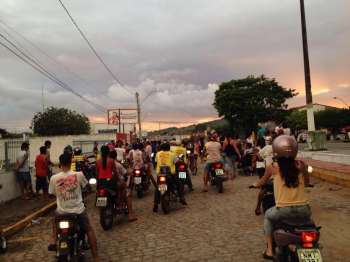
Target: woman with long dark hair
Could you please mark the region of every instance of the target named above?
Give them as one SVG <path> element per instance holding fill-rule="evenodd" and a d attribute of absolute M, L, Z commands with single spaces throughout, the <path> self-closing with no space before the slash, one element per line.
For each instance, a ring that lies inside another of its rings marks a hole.
<path fill-rule="evenodd" d="M 266 259 L 273 259 L 273 239 L 272 235 L 274 230 L 274 225 L 283 220 L 292 221 L 310 221 L 311 215 L 311 210 L 308 202 L 308 198 L 305 191 L 305 186 L 309 186 L 309 177 L 306 166 L 303 161 L 295 160 L 298 152 L 298 145 L 294 137 L 282 135 L 275 139 L 272 146 L 275 162 L 267 168 L 265 175 L 252 187 L 260 187 L 266 184 L 270 178 L 273 178 L 274 186 L 274 193 L 276 205 L 266 211 L 264 221 L 264 228 L 267 245 L 267 249 L 262 256 Z"/>

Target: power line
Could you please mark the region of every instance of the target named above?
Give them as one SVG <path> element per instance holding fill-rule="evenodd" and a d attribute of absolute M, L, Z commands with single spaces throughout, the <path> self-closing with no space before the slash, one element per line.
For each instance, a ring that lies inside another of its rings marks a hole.
<path fill-rule="evenodd" d="M 80 76 L 76 73 L 71 70 L 66 66 L 58 61 L 50 55 L 47 53 L 37 45 L 24 36 L 6 23 L 4 21 L 0 20 L 0 22 L 3 26 L 3 30 L 7 33 L 7 35 L 11 37 L 10 33 L 4 29 L 4 25 L 6 28 L 10 30 L 20 37 L 36 49 L 41 53 L 48 58 L 57 65 L 61 67 L 67 72 L 74 76 L 74 77 L 82 82 L 85 86 L 86 87 L 90 87 L 90 89 L 96 89 L 89 85 L 88 81 Z M 16 41 L 19 46 L 28 53 L 34 58 L 34 57 L 28 49 L 27 49 L 22 45 L 21 45 L 19 41 Z M 112 101 L 112 99 L 106 95 L 104 94 L 99 94 L 106 98 Z M 12 36 L 13 40 L 14 39 L 16 38 Z M 37 58 L 35 60 L 38 62 Z M 43 65 L 42 62 L 41 65 Z"/>
<path fill-rule="evenodd" d="M 77 23 L 72 16 L 66 7 L 61 0 L 58 0 L 62 7 L 65 11 L 69 17 L 71 21 L 78 31 L 83 38 L 86 42 L 94 54 L 116 82 L 119 83 L 120 86 L 130 94 L 133 95 L 133 93 L 126 88 L 123 84 L 118 78 L 107 65 L 101 57 L 83 32 L 80 28 Z"/>
<path fill-rule="evenodd" d="M 0 32 L 0 36 L 13 46 L 14 48 L 20 52 L 20 54 L 19 54 L 10 47 L 2 42 L 0 42 L 0 46 L 1 45 L 12 53 L 19 58 L 24 62 L 29 65 L 37 71 L 64 89 L 70 92 L 86 102 L 93 106 L 98 110 L 104 113 L 106 109 L 102 106 L 97 104 L 90 100 L 86 98 L 77 92 L 75 91 L 65 83 L 58 79 L 55 75 L 51 73 L 17 47 L 15 44 L 8 39 L 2 34 Z"/>

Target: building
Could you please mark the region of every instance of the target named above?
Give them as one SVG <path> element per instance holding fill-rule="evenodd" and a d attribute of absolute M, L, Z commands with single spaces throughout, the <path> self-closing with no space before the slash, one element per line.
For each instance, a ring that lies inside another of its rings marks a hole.
<path fill-rule="evenodd" d="M 313 103 L 313 108 L 314 112 L 316 112 L 332 109 L 339 109 L 339 108 L 331 106 L 315 103 Z M 290 110 L 306 111 L 307 110 L 307 106 L 305 105 L 302 106 L 290 108 Z"/>

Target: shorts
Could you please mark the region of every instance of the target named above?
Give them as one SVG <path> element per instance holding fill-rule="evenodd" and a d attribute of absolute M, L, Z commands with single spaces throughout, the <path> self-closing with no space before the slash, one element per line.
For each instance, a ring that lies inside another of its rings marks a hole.
<path fill-rule="evenodd" d="M 260 179 L 262 176 L 264 176 L 265 172 L 265 168 L 256 168 L 256 171 Z"/>
<path fill-rule="evenodd" d="M 88 231 L 90 227 L 90 223 L 89 218 L 86 211 L 84 210 L 81 214 L 63 213 L 58 213 L 56 209 L 54 216 L 57 224 L 58 221 L 57 221 L 59 217 L 73 215 L 77 215 L 78 223 L 81 229 L 86 232 Z"/>
<path fill-rule="evenodd" d="M 37 194 L 41 189 L 42 191 L 47 193 L 48 191 L 48 185 L 47 178 L 46 176 L 42 177 L 43 176 L 37 176 L 36 179 L 36 190 Z"/>
<path fill-rule="evenodd" d="M 17 181 L 20 182 L 27 183 L 31 183 L 31 177 L 30 172 L 23 172 L 19 171 L 16 173 Z"/>
<path fill-rule="evenodd" d="M 217 160 L 219 161 L 210 162 L 206 162 L 205 164 L 204 171 L 208 173 L 210 172 L 211 165 L 214 163 L 220 162 L 221 163 L 224 165 L 223 161 L 221 160 Z"/>

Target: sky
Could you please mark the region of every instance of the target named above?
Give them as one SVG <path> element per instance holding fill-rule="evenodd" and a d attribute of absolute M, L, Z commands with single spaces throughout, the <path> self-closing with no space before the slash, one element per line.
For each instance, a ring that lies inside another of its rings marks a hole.
<path fill-rule="evenodd" d="M 293 0 L 150 0 L 135 1 L 125 0 L 62 0 L 97 51 L 123 85 L 116 83 L 97 59 L 74 27 L 57 0 L 0 0 L 0 33 L 8 37 L 38 59 L 51 71 L 78 93 L 106 108 L 135 108 L 134 92 L 139 92 L 142 103 L 142 117 L 145 129 L 157 129 L 158 125 L 151 121 L 198 122 L 217 118 L 217 114 L 212 105 L 215 91 L 222 82 L 253 75 L 264 74 L 268 77 L 275 78 L 283 87 L 296 89 L 300 95 L 288 101 L 290 107 L 304 105 L 305 99 L 299 1 Z M 350 0 L 305 0 L 314 102 L 343 107 L 342 101 L 332 99 L 336 96 L 350 104 Z M 35 71 L 0 45 L 0 127 L 11 129 L 28 127 L 35 112 L 41 111 L 43 107 L 52 106 L 66 107 L 86 114 L 92 122 L 106 122 L 106 114 L 61 88 Z M 36 45 L 55 61 L 43 54 L 17 34 L 13 29 Z"/>

